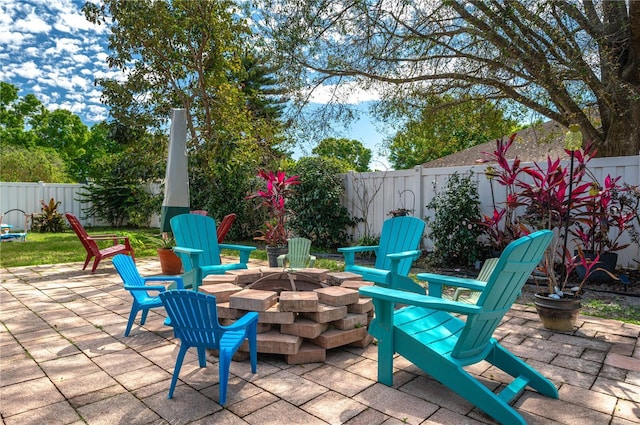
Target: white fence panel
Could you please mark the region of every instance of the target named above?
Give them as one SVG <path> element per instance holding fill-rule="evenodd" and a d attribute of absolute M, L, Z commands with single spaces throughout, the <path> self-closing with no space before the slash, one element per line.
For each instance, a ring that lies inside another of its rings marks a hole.
<path fill-rule="evenodd" d="M 351 172 L 343 176 L 346 190 L 345 205 L 353 216 L 363 219 L 351 235 L 355 242 L 364 235 L 377 236 L 384 220 L 388 218 L 389 211 L 403 206 L 399 194 L 403 191 L 411 191 L 415 196 L 415 207 L 404 205 L 409 209 L 414 208 L 414 216 L 427 220 L 434 218 L 434 211 L 427 210 L 426 206 L 435 195 L 443 189 L 449 176 L 454 173 L 465 174 L 472 170 L 474 179 L 478 184 L 478 190 L 482 213 L 489 215 L 493 210 L 493 204 L 500 206 L 506 201 L 506 189 L 500 185 L 487 179 L 485 173 L 488 164 L 481 165 L 439 168 L 430 168 L 416 167 L 412 170 L 393 171 L 369 173 L 359 173 Z M 621 176 L 621 181 L 633 185 L 640 185 L 640 155 L 633 156 L 592 159 L 589 163 L 589 170 L 598 181 L 602 181 L 606 175 Z M 640 247 L 636 244 L 631 244 L 628 248 L 619 252 L 618 265 L 624 268 L 635 268 L 639 265 L 634 260 L 640 260 Z M 431 249 L 434 244 L 426 237 L 422 248 Z M 620 242 L 625 243 L 631 242 L 629 236 L 625 235 Z M 568 165 L 568 158 L 564 163 Z M 361 206 L 368 205 L 368 209 Z"/>

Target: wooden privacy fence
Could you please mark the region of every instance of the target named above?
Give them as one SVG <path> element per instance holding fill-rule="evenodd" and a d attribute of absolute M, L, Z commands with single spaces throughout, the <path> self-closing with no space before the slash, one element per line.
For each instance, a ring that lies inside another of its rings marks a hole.
<path fill-rule="evenodd" d="M 378 235 L 384 220 L 388 218 L 391 210 L 402 208 L 413 210 L 413 215 L 425 219 L 433 216 L 433 211 L 427 210 L 425 206 L 445 185 L 448 177 L 454 173 L 463 174 L 473 170 L 473 179 L 477 182 L 482 214 L 490 214 L 493 209 L 491 184 L 484 174 L 488 164 L 481 165 L 438 168 L 426 168 L 418 166 L 409 170 L 362 173 L 351 172 L 343 175 L 345 189 L 344 204 L 352 215 L 364 219 L 350 233 L 354 242 L 364 235 Z M 28 214 L 41 212 L 40 199 L 47 201 L 52 197 L 57 201 L 62 201 L 59 209 L 61 213 L 70 212 L 79 217 L 85 226 L 104 225 L 95 217 L 85 217 L 82 211 L 86 206 L 77 201 L 77 193 L 83 191 L 83 185 L 75 184 L 20 183 L 0 182 L 0 214 L 12 209 L 19 209 Z M 621 181 L 633 185 L 640 185 L 640 155 L 623 157 L 596 158 L 589 161 L 589 169 L 598 180 L 602 182 L 606 175 L 621 176 Z M 619 253 L 618 265 L 624 268 L 635 268 L 639 266 L 633 261 L 640 259 L 640 246 L 633 244 Z M 13 225 L 15 230 L 25 227 L 22 213 L 14 211 L 3 217 L 3 222 Z M 493 195 L 497 206 L 506 200 L 505 189 L 494 182 L 493 187 Z M 432 243 L 426 236 L 422 247 L 427 250 L 434 248 Z M 159 221 L 157 216 L 152 218 L 151 227 L 159 227 Z M 626 235 L 623 242 L 630 240 Z"/>

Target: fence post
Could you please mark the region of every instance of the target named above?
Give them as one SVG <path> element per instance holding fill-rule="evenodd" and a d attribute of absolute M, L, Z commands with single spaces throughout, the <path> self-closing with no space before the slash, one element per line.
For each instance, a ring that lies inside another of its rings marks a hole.
<path fill-rule="evenodd" d="M 414 166 L 414 180 L 415 200 L 415 204 L 414 208 L 417 208 L 418 213 L 415 215 L 422 220 L 424 216 L 424 209 L 422 181 L 422 171 L 423 167 L 419 165 Z"/>

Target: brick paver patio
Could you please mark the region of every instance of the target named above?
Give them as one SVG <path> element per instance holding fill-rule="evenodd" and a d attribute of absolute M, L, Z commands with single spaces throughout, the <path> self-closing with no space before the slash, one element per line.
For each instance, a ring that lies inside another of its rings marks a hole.
<path fill-rule="evenodd" d="M 0 412 L 3 424 L 136 424 L 159 423 L 184 424 L 386 424 L 494 424 L 490 418 L 401 358 L 395 361 L 396 370 L 393 388 L 376 383 L 377 346 L 327 349 L 325 362 L 289 366 L 282 355 L 259 354 L 257 374 L 251 374 L 248 360 L 232 363 L 227 406 L 218 405 L 218 360 L 210 355 L 208 368 L 199 369 L 195 350 L 187 355 L 173 399 L 166 399 L 178 346 L 170 328 L 163 326 L 163 309 L 152 310 L 144 327 L 135 326 L 127 339 L 123 335 L 132 299 L 107 259 L 94 275 L 81 271 L 79 263 L 3 269 L 0 288 Z M 506 347 L 549 377 L 559 388 L 560 400 L 552 400 L 526 390 L 514 405 L 530 424 L 640 424 L 640 326 L 582 316 L 574 334 L 553 333 L 542 328 L 534 308 L 516 304 L 495 334 Z M 470 370 L 494 389 L 505 380 L 500 371 L 481 363 Z M 151 258 L 136 261 L 143 275 L 159 274 L 159 263 Z"/>

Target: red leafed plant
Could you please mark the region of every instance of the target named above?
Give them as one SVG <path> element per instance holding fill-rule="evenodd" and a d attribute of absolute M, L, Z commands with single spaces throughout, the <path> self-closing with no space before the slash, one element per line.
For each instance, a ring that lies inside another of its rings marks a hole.
<path fill-rule="evenodd" d="M 265 210 L 267 218 L 264 229 L 260 238 L 264 240 L 267 246 L 287 246 L 288 233 L 286 225 L 286 220 L 291 211 L 286 208 L 286 201 L 294 193 L 291 186 L 300 184 L 299 177 L 297 176 L 286 177 L 286 173 L 282 171 L 275 172 L 271 171 L 260 170 L 257 177 L 261 178 L 265 184 L 265 190 L 260 189 L 245 199 L 261 199 L 259 206 Z"/>

